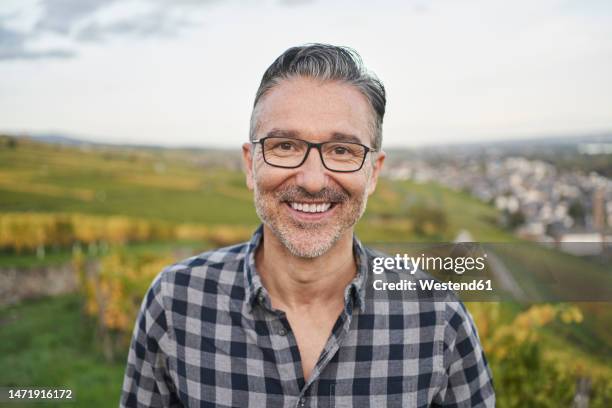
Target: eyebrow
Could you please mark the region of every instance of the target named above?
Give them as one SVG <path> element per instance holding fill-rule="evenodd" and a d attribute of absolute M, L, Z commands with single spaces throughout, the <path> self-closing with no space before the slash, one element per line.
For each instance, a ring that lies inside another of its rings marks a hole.
<path fill-rule="evenodd" d="M 295 131 L 278 129 L 273 129 L 265 135 L 267 136 L 265 137 L 276 137 L 295 138 L 299 138 L 299 133 Z"/>
<path fill-rule="evenodd" d="M 290 130 L 273 129 L 265 135 L 268 137 L 280 137 L 291 138 L 295 139 L 300 138 L 299 132 Z M 341 141 L 358 143 L 362 144 L 362 142 L 357 136 L 343 133 L 339 132 L 334 132 L 331 137 L 329 141 Z"/>
<path fill-rule="evenodd" d="M 340 141 L 353 142 L 362 144 L 362 142 L 357 136 L 353 135 L 346 134 L 338 132 L 335 132 L 330 140 L 335 141 Z"/>

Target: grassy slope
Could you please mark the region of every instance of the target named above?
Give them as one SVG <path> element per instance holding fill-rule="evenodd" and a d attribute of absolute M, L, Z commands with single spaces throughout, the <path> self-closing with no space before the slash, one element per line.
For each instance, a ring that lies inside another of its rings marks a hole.
<path fill-rule="evenodd" d="M 251 195 L 245 190 L 243 177 L 239 173 L 218 168 L 198 166 L 186 160 L 189 156 L 180 159 L 160 152 L 123 152 L 83 151 L 73 148 L 21 142 L 15 150 L 0 147 L 0 211 L 79 212 L 93 214 L 117 214 L 179 222 L 190 222 L 212 224 L 252 224 L 256 222 Z"/>
<path fill-rule="evenodd" d="M 0 310 L 0 385 L 5 386 L 68 388 L 74 390 L 76 401 L 74 407 L 116 406 L 119 398 L 124 367 L 123 359 L 113 364 L 105 362 L 95 346 L 93 331 L 90 323 L 83 321 L 79 299 L 75 296 L 62 296 L 51 299 L 44 299 Z M 50 404 L 45 402 L 44 406 L 66 406 L 66 403 Z M 31 406 L 40 406 L 39 402 Z"/>

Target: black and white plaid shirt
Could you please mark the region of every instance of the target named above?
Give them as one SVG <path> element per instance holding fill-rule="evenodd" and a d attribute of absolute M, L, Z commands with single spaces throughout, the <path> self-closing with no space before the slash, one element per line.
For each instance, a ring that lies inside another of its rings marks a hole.
<path fill-rule="evenodd" d="M 121 406 L 134 407 L 171 406 L 207 407 L 417 407 L 440 406 L 465 407 L 493 407 L 495 403 L 491 375 L 472 320 L 462 303 L 449 292 L 442 299 L 420 294 L 417 298 L 372 290 L 371 258 L 376 254 L 354 238 L 354 251 L 358 266 L 357 276 L 345 290 L 345 309 L 339 317 L 310 377 L 304 379 L 298 347 L 285 313 L 271 308 L 271 302 L 255 268 L 255 250 L 263 238 L 260 226 L 250 242 L 201 254 L 167 268 L 155 279 L 144 300 L 134 331 L 123 386 Z M 397 279 L 398 272 L 390 271 L 375 277 Z M 411 279 L 427 277 L 420 272 Z"/>

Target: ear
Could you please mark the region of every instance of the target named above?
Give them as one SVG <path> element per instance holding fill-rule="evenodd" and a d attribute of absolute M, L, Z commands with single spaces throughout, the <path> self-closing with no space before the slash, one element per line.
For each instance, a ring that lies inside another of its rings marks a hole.
<path fill-rule="evenodd" d="M 254 187 L 253 168 L 253 150 L 255 146 L 251 142 L 247 142 L 242 145 L 242 158 L 244 169 L 246 176 L 246 184 L 248 189 L 252 191 Z"/>
<path fill-rule="evenodd" d="M 378 177 L 383 166 L 386 157 L 386 153 L 382 150 L 376 153 L 376 158 L 372 164 L 372 172 L 369 180 L 367 189 L 368 195 L 371 195 L 375 190 L 377 183 Z"/>

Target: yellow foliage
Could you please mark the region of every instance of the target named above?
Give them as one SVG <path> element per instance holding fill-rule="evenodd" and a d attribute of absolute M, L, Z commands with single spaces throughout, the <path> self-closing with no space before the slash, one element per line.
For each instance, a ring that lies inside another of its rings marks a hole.
<path fill-rule="evenodd" d="M 0 249 L 11 249 L 18 252 L 25 251 L 33 251 L 42 246 L 69 246 L 76 243 L 81 243 L 86 245 L 103 242 L 110 244 L 122 244 L 130 242 L 140 242 L 152 240 L 167 240 L 171 239 L 188 240 L 207 240 L 218 246 L 224 246 L 248 240 L 252 232 L 252 226 L 222 226 L 209 227 L 199 224 L 181 224 L 175 225 L 163 222 L 147 220 L 116 215 L 110 216 L 103 216 L 63 213 L 0 213 Z"/>
<path fill-rule="evenodd" d="M 225 246 L 235 244 L 249 239 L 249 238 L 252 233 L 251 227 L 217 226 L 212 229 L 209 234 L 208 239 L 216 245 L 219 246 Z"/>
<path fill-rule="evenodd" d="M 147 288 L 159 272 L 166 266 L 172 263 L 172 259 L 168 256 L 154 256 L 150 255 L 131 257 L 119 252 L 114 252 L 102 258 L 98 268 L 92 271 L 78 271 L 80 276 L 85 276 L 85 280 L 80 284 L 86 299 L 85 306 L 85 312 L 89 315 L 97 318 L 101 326 L 106 330 L 128 336 L 132 328 L 140 305 Z"/>
<path fill-rule="evenodd" d="M 508 348 L 514 344 L 519 344 L 529 341 L 534 341 L 538 339 L 537 333 L 539 329 L 549 324 L 559 317 L 563 323 L 569 324 L 582 322 L 582 315 L 579 308 L 573 306 L 544 304 L 540 305 L 534 305 L 515 316 L 512 322 L 505 324 L 499 323 L 500 303 L 487 303 L 486 307 L 478 303 L 471 303 L 469 307 L 479 331 L 482 343 L 486 353 L 492 355 L 501 354 L 499 358 L 506 354 Z"/>
<path fill-rule="evenodd" d="M 567 324 L 574 323 L 581 323 L 583 320 L 583 316 L 581 311 L 579 308 L 573 307 L 574 308 L 569 308 L 565 310 L 561 313 L 561 318 L 563 322 Z"/>
<path fill-rule="evenodd" d="M 17 252 L 26 251 L 33 251 L 41 246 L 69 246 L 75 243 L 89 244 L 104 242 L 111 244 L 121 244 L 129 242 L 139 242 L 151 240 L 184 239 L 202 240 L 209 238 L 209 231 L 205 226 L 194 224 L 188 224 L 174 225 L 163 222 L 140 219 L 117 215 L 109 216 L 100 216 L 80 214 L 58 213 L 0 213 L 0 249 L 11 249 Z M 240 233 L 240 238 L 245 235 Z"/>
<path fill-rule="evenodd" d="M 208 238 L 210 233 L 209 228 L 203 225 L 185 224 L 181 224 L 176 227 L 176 238 L 182 240 L 204 240 Z"/>
<path fill-rule="evenodd" d="M 534 305 L 518 314 L 509 322 L 505 322 L 500 318 L 501 310 L 501 303 L 468 303 L 467 305 L 478 329 L 483 348 L 490 362 L 494 365 L 504 361 L 509 361 L 515 358 L 514 354 L 520 347 L 539 344 L 542 339 L 541 329 L 555 321 L 559 321 L 565 324 L 574 324 L 581 323 L 583 319 L 582 311 L 576 306 L 564 304 L 548 304 Z M 594 382 L 610 381 L 610 370 L 602 369 L 592 362 L 578 356 L 574 352 L 548 345 L 544 350 L 543 357 L 547 364 L 557 367 L 556 371 L 572 378 L 587 377 L 591 378 Z"/>

